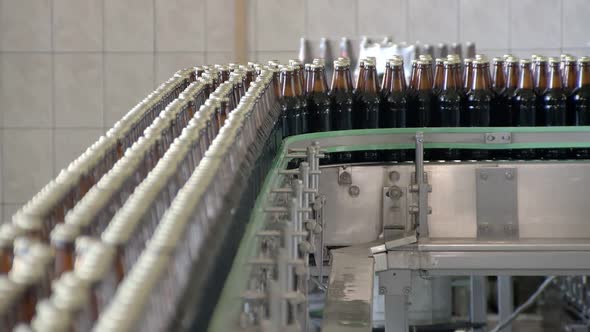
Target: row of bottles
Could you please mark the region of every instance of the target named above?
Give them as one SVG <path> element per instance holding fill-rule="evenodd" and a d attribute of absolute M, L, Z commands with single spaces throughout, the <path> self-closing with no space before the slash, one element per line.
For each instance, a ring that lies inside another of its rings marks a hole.
<path fill-rule="evenodd" d="M 557 58 L 534 56 L 532 60 L 522 59 L 509 55 L 489 61 L 485 55 L 477 55 L 462 62 L 458 55 L 448 55 L 445 59 L 438 58 L 434 61 L 426 54 L 412 61 L 412 69 L 407 83 L 402 57 L 396 56 L 387 61 L 383 79 L 379 82 L 374 58 L 361 59 L 359 73 L 354 90 L 348 58 L 340 58 L 334 62 L 334 72 L 330 88 L 327 82 L 324 65 L 321 59 L 315 59 L 313 63 L 302 65 L 298 60 L 291 60 L 288 66 L 275 65 L 280 71 L 280 93 L 283 115 L 283 129 L 285 136 L 316 132 L 353 129 L 423 127 L 554 126 L 577 125 L 590 125 L 590 57 L 577 58 L 567 55 Z M 488 151 L 473 151 L 467 157 L 471 159 L 489 159 Z M 366 152 L 363 161 L 373 161 L 381 158 L 377 152 Z M 386 160 L 403 160 L 402 152 L 393 152 Z M 460 155 L 453 153 L 439 158 L 446 159 L 457 159 Z M 560 155 L 548 154 L 544 158 L 554 158 Z"/>

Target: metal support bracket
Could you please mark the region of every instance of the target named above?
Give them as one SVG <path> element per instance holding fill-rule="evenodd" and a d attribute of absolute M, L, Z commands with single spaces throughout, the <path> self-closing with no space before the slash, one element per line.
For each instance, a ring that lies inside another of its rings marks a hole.
<path fill-rule="evenodd" d="M 477 238 L 484 240 L 500 240 L 515 239 L 519 238 L 518 221 L 517 180 L 516 168 L 485 167 L 476 169 L 476 199 L 477 221 Z"/>

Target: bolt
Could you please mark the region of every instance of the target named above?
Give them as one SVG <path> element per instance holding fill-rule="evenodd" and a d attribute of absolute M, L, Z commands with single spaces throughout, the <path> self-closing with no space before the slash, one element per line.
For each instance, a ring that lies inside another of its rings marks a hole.
<path fill-rule="evenodd" d="M 488 174 L 485 172 L 480 172 L 480 179 L 485 180 L 488 178 Z"/>
<path fill-rule="evenodd" d="M 406 287 L 403 288 L 403 294 L 405 295 L 409 295 L 411 291 L 411 287 L 406 286 Z"/>
<path fill-rule="evenodd" d="M 360 188 L 358 186 L 354 185 L 353 185 L 349 187 L 349 194 L 351 197 L 355 197 L 359 196 L 360 192 Z"/>
<path fill-rule="evenodd" d="M 348 184 L 351 183 L 351 175 L 349 172 L 343 171 L 345 172 L 340 173 L 339 178 L 339 182 L 344 184 Z"/>
<path fill-rule="evenodd" d="M 400 199 L 403 195 L 403 193 L 400 188 L 396 186 L 391 186 L 388 192 L 390 198 L 394 200 Z"/>
<path fill-rule="evenodd" d="M 491 135 L 487 135 L 486 139 L 488 140 L 486 141 L 490 141 L 490 142 L 495 140 L 495 136 Z"/>
<path fill-rule="evenodd" d="M 393 171 L 389 173 L 389 177 L 390 181 L 395 182 L 399 180 L 400 179 L 400 175 L 399 172 L 395 171 Z"/>
<path fill-rule="evenodd" d="M 512 180 L 514 176 L 512 171 L 506 171 L 505 174 L 506 179 L 511 180 Z"/>
<path fill-rule="evenodd" d="M 379 287 L 379 294 L 381 295 L 385 295 L 387 292 L 386 288 L 384 287 Z"/>

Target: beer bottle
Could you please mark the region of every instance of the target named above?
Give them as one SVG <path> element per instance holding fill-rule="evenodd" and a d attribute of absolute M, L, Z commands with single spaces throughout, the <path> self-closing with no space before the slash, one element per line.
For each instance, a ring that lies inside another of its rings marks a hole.
<path fill-rule="evenodd" d="M 513 126 L 518 125 L 514 121 L 512 106 L 512 99 L 518 86 L 519 76 L 519 66 L 518 61 L 515 57 L 510 57 L 505 59 L 506 83 L 506 92 L 507 102 L 506 113 L 508 117 L 506 126 Z"/>
<path fill-rule="evenodd" d="M 339 61 L 334 62 L 334 69 L 333 77 L 329 94 L 331 104 L 332 124 L 332 130 L 348 130 L 353 129 L 353 90 L 350 69 L 350 65 L 345 62 Z M 352 152 L 341 152 L 336 155 L 337 162 L 342 163 L 347 163 L 352 161 Z"/>
<path fill-rule="evenodd" d="M 473 76 L 473 59 L 471 58 L 465 58 L 464 61 L 463 81 L 464 87 L 464 92 L 466 93 L 471 89 Z"/>
<path fill-rule="evenodd" d="M 404 71 L 403 66 L 403 61 L 396 59 L 392 59 L 387 66 L 391 71 L 391 78 L 387 86 L 387 90 L 383 87 L 384 95 L 381 105 L 380 128 L 403 128 L 407 127 L 407 117 L 409 101 L 409 97 L 407 93 Z M 407 159 L 405 150 L 392 150 L 384 152 L 384 159 L 390 161 L 403 161 Z"/>
<path fill-rule="evenodd" d="M 511 99 L 512 117 L 513 115 L 512 124 L 515 126 L 536 126 L 537 122 L 537 116 L 536 106 L 537 96 L 534 87 L 532 70 L 531 65 L 531 61 L 527 59 L 522 59 L 520 62 L 520 74 L 518 82 L 518 86 Z M 514 155 L 519 159 L 533 159 L 537 156 L 535 150 L 531 149 L 519 149 L 514 152 Z"/>
<path fill-rule="evenodd" d="M 297 79 L 299 83 L 301 90 L 305 92 L 304 87 L 304 81 L 305 83 L 304 74 L 304 69 L 302 63 L 297 60 L 293 59 L 291 59 L 288 64 L 292 66 L 294 70 L 294 75 L 295 73 L 297 75 Z"/>
<path fill-rule="evenodd" d="M 455 59 L 443 61 L 443 71 L 444 73 L 442 89 L 437 98 L 438 100 L 438 108 L 435 116 L 439 119 L 440 126 L 445 127 L 461 127 L 461 113 L 463 98 L 462 87 L 459 80 L 459 71 L 457 70 L 460 66 L 460 61 Z M 442 150 L 441 158 L 445 160 L 455 160 L 460 158 L 458 151 L 459 150 L 453 149 Z"/>
<path fill-rule="evenodd" d="M 359 68 L 358 75 L 355 87 L 355 91 L 359 91 L 364 83 L 365 75 L 365 63 L 366 59 L 361 59 L 359 63 Z"/>
<path fill-rule="evenodd" d="M 508 100 L 504 67 L 504 60 L 501 58 L 493 58 L 494 70 L 494 74 L 493 85 L 494 97 L 492 105 L 491 122 L 492 126 L 510 126 L 511 118 L 508 108 Z"/>
<path fill-rule="evenodd" d="M 489 82 L 489 70 L 486 74 L 486 69 L 489 65 L 485 59 L 473 60 L 473 75 L 471 88 L 466 96 L 466 107 L 464 116 L 461 117 L 465 127 L 486 127 L 490 126 L 490 119 L 493 95 Z M 480 160 L 488 158 L 488 150 L 471 150 L 468 154 L 471 159 Z"/>
<path fill-rule="evenodd" d="M 384 73 L 382 80 L 381 87 L 381 92 L 382 98 L 383 98 L 390 88 L 392 75 L 392 70 L 390 66 L 390 58 L 386 61 Z"/>
<path fill-rule="evenodd" d="M 547 88 L 548 64 L 548 58 L 540 56 L 536 56 L 534 63 L 535 69 L 534 68 L 535 88 L 536 92 L 538 96 L 538 109 L 542 108 L 542 96 Z"/>
<path fill-rule="evenodd" d="M 562 86 L 562 82 L 560 72 L 560 60 L 557 58 L 549 58 L 549 64 L 550 68 L 549 83 L 547 88 L 542 96 L 542 106 L 540 114 L 541 125 L 546 126 L 562 126 L 566 125 L 567 97 L 565 92 Z M 565 150 L 561 149 L 547 149 L 545 157 L 549 159 L 552 159 L 565 157 Z"/>
<path fill-rule="evenodd" d="M 571 97 L 573 109 L 573 125 L 578 126 L 590 126 L 590 57 L 580 57 L 578 60 L 579 74 L 576 88 Z M 586 148 L 574 149 L 577 158 L 584 159 L 590 158 L 590 149 Z"/>
<path fill-rule="evenodd" d="M 414 59 L 411 62 L 411 69 L 409 81 L 409 88 L 412 93 L 415 90 L 416 86 L 417 71 L 418 65 L 418 61 L 420 60 Z"/>
<path fill-rule="evenodd" d="M 434 103 L 434 97 L 432 93 L 431 68 L 430 64 L 426 61 L 420 59 L 417 64 L 417 72 L 415 82 L 415 90 L 413 96 L 413 109 L 408 119 L 410 127 L 426 127 L 433 126 L 431 119 Z"/>
<path fill-rule="evenodd" d="M 320 65 L 312 65 L 311 68 L 312 81 L 311 90 L 307 95 L 308 115 L 308 127 L 311 132 L 322 132 L 331 130 L 330 101 L 327 93 L 328 89 L 327 83 L 325 77 L 325 67 Z"/>
<path fill-rule="evenodd" d="M 305 94 L 303 90 L 303 84 L 300 80 L 300 73 L 296 72 L 295 67 L 291 66 L 293 68 L 293 72 L 296 96 L 299 98 L 301 105 L 301 130 L 300 134 L 303 134 L 309 132 L 308 126 L 308 122 L 307 117 L 308 119 L 307 100 Z"/>
<path fill-rule="evenodd" d="M 304 93 L 307 94 L 311 89 L 311 76 L 310 71 L 311 73 L 311 68 L 312 64 L 310 63 L 306 63 L 304 66 Z"/>
<path fill-rule="evenodd" d="M 444 78 L 444 59 L 438 57 L 435 61 L 434 78 L 433 87 L 433 91 L 434 95 L 438 95 L 442 89 L 443 82 Z"/>
<path fill-rule="evenodd" d="M 371 59 L 365 62 L 364 78 L 362 86 L 357 91 L 357 102 L 355 110 L 358 116 L 357 128 L 379 128 L 380 94 L 379 82 L 377 80 L 377 73 L 374 60 Z M 379 155 L 377 151 L 367 151 L 362 154 L 362 161 L 377 161 Z"/>
<path fill-rule="evenodd" d="M 578 77 L 576 58 L 571 56 L 567 56 L 561 62 L 563 67 L 562 71 L 563 81 L 563 87 L 565 92 L 568 97 L 567 108 L 567 117 L 566 121 L 567 125 L 574 125 L 575 120 L 574 117 L 574 107 L 572 103 L 572 96 L 577 85 L 577 75 Z"/>
<path fill-rule="evenodd" d="M 303 106 L 300 98 L 297 94 L 296 82 L 294 72 L 292 66 L 286 66 L 281 69 L 281 82 L 280 101 L 283 123 L 283 128 L 284 136 L 298 135 L 302 133 L 302 110 Z"/>

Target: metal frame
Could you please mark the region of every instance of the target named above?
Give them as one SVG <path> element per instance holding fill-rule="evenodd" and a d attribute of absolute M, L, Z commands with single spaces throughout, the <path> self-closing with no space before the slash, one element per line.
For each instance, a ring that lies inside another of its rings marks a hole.
<path fill-rule="evenodd" d="M 482 275 L 571 275 L 590 274 L 590 248 L 588 243 L 581 243 L 564 250 L 557 250 L 558 243 L 548 244 L 488 243 L 482 251 L 475 248 L 480 244 L 470 243 L 455 244 L 427 243 L 428 193 L 430 189 L 422 176 L 424 167 L 423 148 L 494 149 L 513 148 L 565 148 L 590 147 L 590 127 L 553 127 L 549 128 L 422 128 L 361 130 L 300 135 L 288 138 L 284 141 L 281 153 L 274 162 L 284 165 L 288 150 L 306 148 L 316 141 L 329 152 L 387 149 L 401 149 L 416 148 L 416 186 L 410 189 L 417 196 L 416 207 L 418 243 L 404 243 L 375 246 L 374 251 L 375 268 L 380 278 L 380 289 L 386 296 L 386 305 L 389 309 L 386 314 L 386 331 L 407 331 L 407 317 L 405 311 L 408 292 L 412 291 L 408 283 L 412 275 L 471 275 L 474 289 L 482 289 Z M 229 295 L 225 290 L 216 311 L 216 318 L 221 318 L 232 297 L 231 291 L 237 288 L 230 283 L 237 280 L 230 275 Z M 482 294 L 473 293 L 472 318 L 478 320 L 482 314 Z M 242 243 L 249 241 L 263 224 L 254 217 Z M 244 268 L 235 265 L 244 263 L 239 252 L 232 272 L 233 276 Z M 267 201 L 269 190 L 264 190 L 256 202 Z M 277 173 L 272 171 L 266 184 L 276 182 Z M 455 250 L 440 250 L 436 245 L 451 247 Z M 243 245 L 243 250 L 251 250 L 252 245 Z M 502 289 L 506 288 L 506 283 L 502 282 Z"/>

